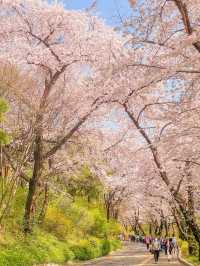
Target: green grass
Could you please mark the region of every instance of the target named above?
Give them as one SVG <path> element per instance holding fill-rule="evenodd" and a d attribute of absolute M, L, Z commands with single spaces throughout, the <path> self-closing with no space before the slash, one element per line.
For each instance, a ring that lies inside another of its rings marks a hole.
<path fill-rule="evenodd" d="M 54 236 L 45 232 L 39 231 L 28 237 L 21 237 L 12 241 L 12 243 L 8 243 L 1 248 L 0 253 L 0 266 L 32 266 L 33 264 L 40 263 L 52 262 L 59 263 L 66 262 L 74 258 L 74 254 L 69 248 L 68 244 L 60 241 Z"/>
<path fill-rule="evenodd" d="M 188 256 L 184 257 L 185 260 L 193 264 L 194 265 L 200 266 L 200 262 L 196 256 Z"/>

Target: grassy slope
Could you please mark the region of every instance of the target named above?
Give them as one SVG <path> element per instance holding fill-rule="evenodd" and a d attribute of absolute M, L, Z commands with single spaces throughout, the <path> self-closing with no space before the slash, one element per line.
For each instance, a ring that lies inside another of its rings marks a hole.
<path fill-rule="evenodd" d="M 120 247 L 120 242 L 115 239 L 120 230 L 119 225 L 114 221 L 107 223 L 104 211 L 98 203 L 92 203 L 90 204 L 82 199 L 77 199 L 77 201 L 72 203 L 57 200 L 52 202 L 49 207 L 47 212 L 46 219 L 42 227 L 35 225 L 33 234 L 26 237 L 21 233 L 22 226 L 23 208 L 25 192 L 22 190 L 18 192 L 15 204 L 15 208 L 5 222 L 5 226 L 0 232 L 0 266 L 31 266 L 35 264 L 51 262 L 58 263 L 62 263 L 71 260 L 88 260 L 108 254 L 112 250 L 114 250 Z"/>
<path fill-rule="evenodd" d="M 90 238 L 83 240 L 81 240 L 75 244 L 66 241 L 62 241 L 57 238 L 53 235 L 46 232 L 37 230 L 34 234 L 28 237 L 19 236 L 15 238 L 7 235 L 1 239 L 0 262 L 0 266 L 31 266 L 37 263 L 45 263 L 50 262 L 61 263 L 66 262 L 73 259 L 78 260 L 86 260 L 105 255 L 109 253 L 110 251 L 120 247 L 120 243 L 115 240 L 109 240 L 94 238 Z"/>

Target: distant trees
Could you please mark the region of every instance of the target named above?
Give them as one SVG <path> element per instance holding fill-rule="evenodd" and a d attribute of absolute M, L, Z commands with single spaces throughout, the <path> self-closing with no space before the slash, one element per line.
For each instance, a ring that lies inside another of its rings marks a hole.
<path fill-rule="evenodd" d="M 103 196 L 103 185 L 97 176 L 93 173 L 90 170 L 86 165 L 83 165 L 79 171 L 74 175 L 70 177 L 66 180 L 66 187 L 67 193 L 73 197 L 73 198 L 77 197 L 81 197 L 85 198 L 89 201 L 87 202 L 92 202 L 96 200 L 100 200 Z"/>

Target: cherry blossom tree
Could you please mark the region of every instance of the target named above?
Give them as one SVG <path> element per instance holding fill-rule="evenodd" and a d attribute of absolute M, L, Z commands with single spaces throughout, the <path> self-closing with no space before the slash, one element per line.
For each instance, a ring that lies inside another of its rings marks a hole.
<path fill-rule="evenodd" d="M 199 108 L 198 97 L 199 90 L 198 89 L 199 74 L 198 65 L 199 49 L 198 22 L 198 3 L 195 1 L 190 1 L 186 3 L 183 1 L 152 1 L 150 5 L 147 1 L 140 3 L 131 3 L 134 12 L 134 16 L 124 21 L 125 34 L 130 36 L 130 40 L 127 44 L 134 52 L 127 63 L 126 71 L 122 72 L 126 80 L 122 83 L 118 82 L 116 89 L 117 95 L 110 98 L 110 103 L 118 105 L 120 110 L 124 110 L 127 120 L 123 115 L 124 122 L 132 124 L 132 130 L 138 130 L 141 139 L 136 141 L 142 143 L 153 162 L 153 167 L 155 171 L 155 178 L 159 177 L 164 188 L 167 192 L 171 202 L 178 207 L 184 217 L 186 223 L 190 228 L 195 237 L 196 241 L 200 243 L 200 233 L 198 224 L 192 210 L 194 208 L 193 197 L 194 193 L 198 191 L 198 181 L 195 176 L 196 171 L 191 170 L 198 166 L 198 145 L 197 120 Z M 195 182 L 196 188 L 193 187 Z"/>
<path fill-rule="evenodd" d="M 47 168 L 47 163 L 59 150 L 63 149 L 72 137 L 78 132 L 85 122 L 95 114 L 107 92 L 108 86 L 105 85 L 112 79 L 111 66 L 116 69 L 119 64 L 124 42 L 111 28 L 105 26 L 103 22 L 87 13 L 75 11 L 68 11 L 58 4 L 49 5 L 43 1 L 1 1 L 1 53 L 0 60 L 7 64 L 16 65 L 21 76 L 26 77 L 30 82 L 20 87 L 20 83 L 6 82 L 9 93 L 9 97 L 13 102 L 12 108 L 17 111 L 16 116 L 23 110 L 21 122 L 18 126 L 20 133 L 30 146 L 29 159 L 29 165 L 32 170 L 32 177 L 27 179 L 29 183 L 29 191 L 27 197 L 24 220 L 24 230 L 28 233 L 31 229 L 31 222 L 33 215 L 33 204 L 40 177 L 44 168 Z M 13 114 L 9 121 L 11 128 L 16 118 Z M 9 149 L 20 143 L 15 138 Z"/>

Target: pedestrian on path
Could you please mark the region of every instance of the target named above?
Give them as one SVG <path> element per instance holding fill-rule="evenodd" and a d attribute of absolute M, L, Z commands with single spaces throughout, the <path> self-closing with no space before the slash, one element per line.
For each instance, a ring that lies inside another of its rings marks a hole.
<path fill-rule="evenodd" d="M 145 237 L 145 241 L 147 249 L 148 250 L 149 250 L 150 244 L 150 237 L 148 236 Z"/>
<path fill-rule="evenodd" d="M 160 253 L 161 247 L 159 239 L 155 238 L 155 240 L 153 242 L 152 246 L 154 257 L 155 263 L 157 263 L 158 262 Z"/>
<path fill-rule="evenodd" d="M 170 261 L 172 257 L 172 244 L 171 239 L 167 239 L 167 253 L 168 261 Z"/>

